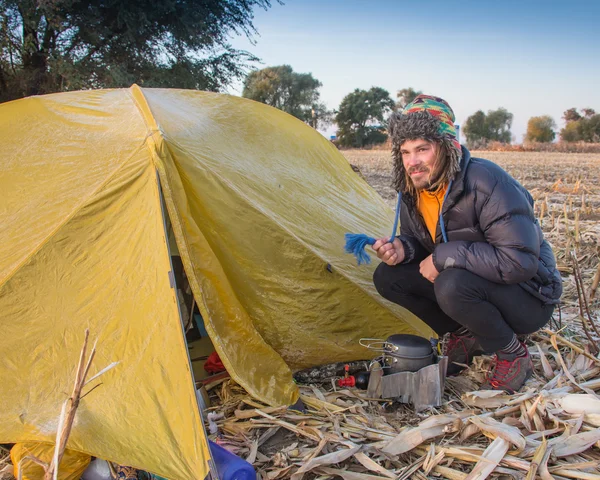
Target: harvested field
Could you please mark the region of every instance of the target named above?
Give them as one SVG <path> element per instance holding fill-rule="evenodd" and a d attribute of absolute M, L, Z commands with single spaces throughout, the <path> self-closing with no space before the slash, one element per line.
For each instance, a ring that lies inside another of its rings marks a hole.
<path fill-rule="evenodd" d="M 300 388 L 308 413 L 262 405 L 229 380 L 209 387 L 215 411 L 225 415 L 211 426 L 219 431 L 210 437 L 252 463 L 263 479 L 341 478 L 345 480 L 434 479 L 466 480 L 489 478 L 520 479 L 600 479 L 600 396 L 600 362 L 598 358 L 600 302 L 595 294 L 600 267 L 600 155 L 542 153 L 474 152 L 475 156 L 488 158 L 500 164 L 529 189 L 536 200 L 536 210 L 546 235 L 556 252 L 565 287 L 563 302 L 547 329 L 530 336 L 528 343 L 535 365 L 535 375 L 517 395 L 478 391 L 491 357 L 478 357 L 473 366 L 459 376 L 448 379 L 443 407 L 416 414 L 411 407 L 387 401 L 368 399 L 364 390 L 336 389 L 331 385 L 313 385 Z M 395 193 L 390 186 L 391 159 L 388 151 L 350 151 L 342 152 L 390 205 L 394 204 Z"/>
<path fill-rule="evenodd" d="M 212 402 L 207 429 L 210 438 L 253 464 L 262 480 L 341 478 L 345 480 L 428 479 L 468 480 L 489 478 L 502 479 L 600 479 L 600 360 L 598 355 L 600 314 L 600 300 L 595 292 L 600 274 L 600 155 L 544 153 L 473 152 L 497 162 L 529 189 L 536 200 L 536 210 L 546 235 L 553 245 L 563 277 L 565 290 L 562 304 L 547 329 L 530 336 L 528 343 L 536 374 L 517 395 L 478 391 L 491 357 L 478 357 L 471 367 L 460 375 L 447 380 L 443 406 L 416 414 L 411 407 L 386 400 L 369 399 L 363 390 L 333 388 L 333 384 L 301 386 L 301 398 L 308 410 L 305 414 L 285 407 L 275 408 L 263 405 L 230 380 L 219 380 L 207 386 Z M 393 208 L 395 195 L 390 186 L 391 159 L 388 151 L 343 151 L 346 157 Z M 0 479 L 12 478 L 7 451 L 0 447 Z"/>

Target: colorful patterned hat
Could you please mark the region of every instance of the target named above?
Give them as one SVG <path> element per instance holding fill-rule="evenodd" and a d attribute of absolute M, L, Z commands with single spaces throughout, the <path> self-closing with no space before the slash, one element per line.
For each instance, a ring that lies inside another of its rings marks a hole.
<path fill-rule="evenodd" d="M 461 147 L 457 137 L 456 129 L 454 124 L 455 118 L 453 111 L 447 102 L 441 98 L 433 96 L 420 94 L 410 103 L 403 109 L 403 114 L 409 115 L 415 112 L 426 111 L 440 120 L 438 132 L 444 135 L 453 145 L 460 154 Z"/>
<path fill-rule="evenodd" d="M 420 94 L 400 112 L 395 112 L 389 119 L 389 132 L 392 142 L 392 155 L 394 159 L 394 185 L 397 190 L 404 190 L 404 169 L 400 150 L 403 143 L 408 140 L 424 139 L 429 141 L 443 143 L 449 155 L 450 165 L 446 172 L 450 182 L 460 170 L 460 162 L 462 155 L 462 149 L 457 137 L 456 129 L 454 124 L 455 116 L 449 104 L 441 98 L 434 96 Z"/>

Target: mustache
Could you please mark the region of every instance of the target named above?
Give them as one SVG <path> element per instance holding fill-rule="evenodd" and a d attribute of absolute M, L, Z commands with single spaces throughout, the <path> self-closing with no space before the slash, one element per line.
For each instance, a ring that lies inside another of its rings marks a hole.
<path fill-rule="evenodd" d="M 430 169 L 427 167 L 423 165 L 418 165 L 416 166 L 410 167 L 407 171 L 407 172 L 409 175 L 413 173 L 422 172 L 430 172 Z"/>

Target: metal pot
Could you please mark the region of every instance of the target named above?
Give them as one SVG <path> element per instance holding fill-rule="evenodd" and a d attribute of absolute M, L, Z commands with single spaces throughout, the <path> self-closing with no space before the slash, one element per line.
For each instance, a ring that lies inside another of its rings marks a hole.
<path fill-rule="evenodd" d="M 433 349 L 431 343 L 426 339 L 415 335 L 405 334 L 392 335 L 386 340 L 384 348 L 384 361 L 386 365 L 385 374 L 392 374 L 400 372 L 415 372 L 426 366 L 433 364 L 435 360 Z"/>

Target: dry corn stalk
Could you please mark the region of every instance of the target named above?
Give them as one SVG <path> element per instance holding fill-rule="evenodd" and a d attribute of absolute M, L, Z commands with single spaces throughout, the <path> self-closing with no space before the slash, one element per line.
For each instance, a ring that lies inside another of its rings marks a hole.
<path fill-rule="evenodd" d="M 491 434 L 492 437 L 499 437 L 516 446 L 519 450 L 523 450 L 526 445 L 526 441 L 519 429 L 499 422 L 492 418 L 478 417 L 472 417 L 468 420 L 476 425 L 485 433 Z"/>
<path fill-rule="evenodd" d="M 475 466 L 469 475 L 464 480 L 483 480 L 489 476 L 499 464 L 507 452 L 510 444 L 505 440 L 499 437 L 498 436 L 486 449 L 483 454 L 481 459 Z"/>
<path fill-rule="evenodd" d="M 380 465 L 367 456 L 364 452 L 358 452 L 353 456 L 359 463 L 369 470 L 374 472 L 379 473 L 389 478 L 396 479 L 397 475 Z"/>
<path fill-rule="evenodd" d="M 460 416 L 456 415 L 441 415 L 428 418 L 417 427 L 404 429 L 400 434 L 385 444 L 381 450 L 385 453 L 392 455 L 398 455 L 409 451 L 426 441 L 445 434 L 455 432 L 459 430 L 462 424 Z"/>
<path fill-rule="evenodd" d="M 505 392 L 496 390 L 483 390 L 481 391 L 467 392 L 462 397 L 462 399 L 467 405 L 482 408 L 496 408 L 504 406 L 511 400 L 511 396 L 507 395 Z"/>
<path fill-rule="evenodd" d="M 386 480 L 386 477 L 377 476 L 373 475 L 365 474 L 348 470 L 341 470 L 328 467 L 321 467 L 317 470 L 329 476 L 333 475 L 342 477 L 345 480 Z"/>
<path fill-rule="evenodd" d="M 531 462 L 531 467 L 526 476 L 526 480 L 533 480 L 537 473 L 539 467 L 542 463 L 547 449 L 547 443 L 544 437 L 544 439 L 538 447 L 535 452 Z"/>
<path fill-rule="evenodd" d="M 573 435 L 561 442 L 557 442 L 554 446 L 553 453 L 556 457 L 563 457 L 580 453 L 586 450 L 596 442 L 600 441 L 600 428 L 590 431 Z"/>
<path fill-rule="evenodd" d="M 600 283 L 600 263 L 599 263 L 595 274 L 591 285 L 589 293 L 589 298 L 591 302 L 595 297 L 596 292 Z"/>
<path fill-rule="evenodd" d="M 360 448 L 360 446 L 354 447 L 334 452 L 318 457 L 312 459 L 300 467 L 291 477 L 292 480 L 301 480 L 306 472 L 308 472 L 316 468 L 340 463 L 354 455 Z"/>

